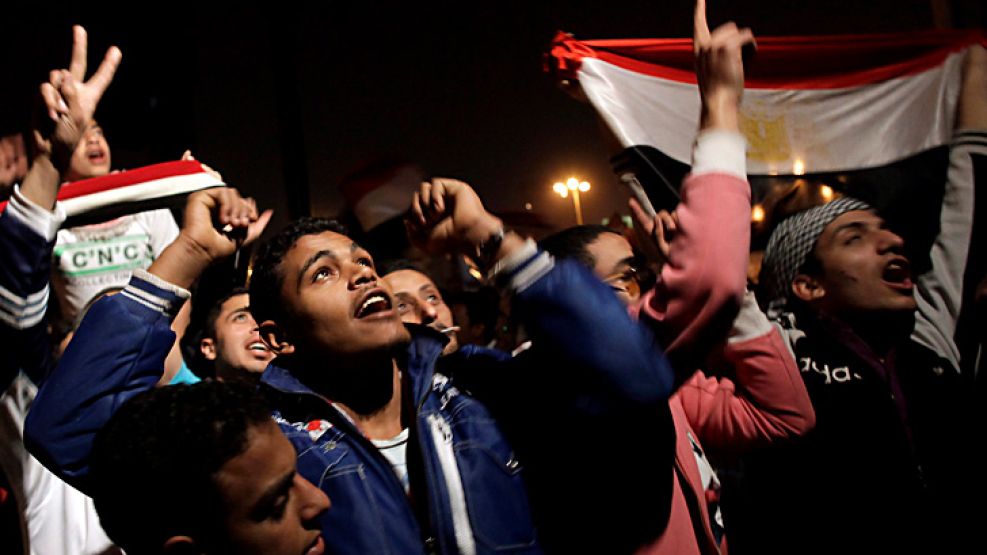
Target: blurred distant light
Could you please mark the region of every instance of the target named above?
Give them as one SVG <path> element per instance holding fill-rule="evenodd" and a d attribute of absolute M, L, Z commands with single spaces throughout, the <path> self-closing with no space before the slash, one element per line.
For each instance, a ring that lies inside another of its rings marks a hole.
<path fill-rule="evenodd" d="M 590 183 L 586 181 L 583 181 L 578 184 L 578 190 L 581 192 L 586 192 L 590 190 Z"/>
<path fill-rule="evenodd" d="M 799 158 L 796 158 L 793 165 L 793 175 L 805 175 L 805 164 L 803 160 Z"/>
<path fill-rule="evenodd" d="M 566 181 L 566 185 L 569 190 L 575 190 L 579 187 L 579 182 L 576 178 L 572 177 Z"/>
<path fill-rule="evenodd" d="M 524 205 L 524 209 L 528 211 L 532 210 L 533 206 L 530 202 L 526 202 Z"/>
<path fill-rule="evenodd" d="M 561 182 L 556 182 L 553 186 L 553 190 L 563 198 L 567 198 L 569 191 L 565 184 Z"/>
<path fill-rule="evenodd" d="M 757 204 L 752 207 L 751 216 L 751 220 L 755 223 L 761 223 L 765 220 L 766 214 L 764 208 L 759 204 Z"/>
<path fill-rule="evenodd" d="M 832 188 L 824 184 L 819 187 L 820 196 L 827 202 L 832 200 L 834 196 L 834 192 Z"/>
<path fill-rule="evenodd" d="M 470 267 L 468 271 L 469 273 L 474 279 L 478 280 L 482 280 L 483 276 L 479 269 L 472 267 Z"/>

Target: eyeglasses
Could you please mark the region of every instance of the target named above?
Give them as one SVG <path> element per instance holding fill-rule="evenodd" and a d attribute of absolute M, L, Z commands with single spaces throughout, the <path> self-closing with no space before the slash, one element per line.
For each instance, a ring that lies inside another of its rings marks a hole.
<path fill-rule="evenodd" d="M 640 274 L 639 270 L 634 265 L 628 265 L 623 271 L 612 274 L 604 278 L 603 282 L 610 286 L 615 291 L 627 294 L 632 297 L 636 297 L 641 294 Z"/>

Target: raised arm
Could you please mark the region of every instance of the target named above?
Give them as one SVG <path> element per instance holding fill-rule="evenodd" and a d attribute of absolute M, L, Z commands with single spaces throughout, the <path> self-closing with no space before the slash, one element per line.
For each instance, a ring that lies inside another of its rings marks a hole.
<path fill-rule="evenodd" d="M 48 82 L 40 86 L 44 110 L 33 133 L 36 148 L 32 164 L 22 184 L 14 190 L 11 200 L 0 218 L 0 343 L 11 346 L 0 364 L 0 386 L 4 387 L 18 370 L 23 370 L 37 383 L 47 372 L 51 356 L 45 316 L 48 298 L 48 286 L 55 235 L 65 216 L 55 203 L 63 173 L 67 170 L 70 157 L 92 117 L 100 98 L 112 79 L 121 56 L 118 48 L 110 48 L 103 63 L 91 79 L 85 81 L 87 38 L 84 28 L 75 26 L 74 31 L 73 51 L 69 70 L 51 70 Z"/>
<path fill-rule="evenodd" d="M 184 227 L 177 240 L 163 252 L 147 271 L 137 271 L 122 293 L 99 301 L 91 308 L 55 370 L 39 391 L 25 425 L 25 442 L 36 457 L 57 475 L 84 492 L 93 437 L 119 408 L 134 395 L 153 387 L 160 379 L 165 359 L 175 339 L 169 324 L 189 295 L 187 289 L 210 262 L 235 252 L 236 242 L 214 228 L 213 215 L 220 224 L 247 229 L 247 242 L 256 239 L 269 219 L 270 211 L 258 216 L 253 201 L 243 199 L 232 189 L 218 188 L 198 192 L 188 197 Z"/>
<path fill-rule="evenodd" d="M 976 181 L 974 170 L 974 159 L 987 157 L 987 52 L 982 46 L 974 45 L 968 51 L 963 70 L 963 79 L 957 109 L 956 129 L 951 147 L 948 173 L 941 210 L 940 231 L 934 242 L 930 255 L 933 267 L 916 280 L 918 312 L 912 338 L 950 361 L 956 370 L 960 368 L 960 355 L 954 340 L 956 324 L 961 308 L 963 282 L 970 245 L 974 214 Z"/>
<path fill-rule="evenodd" d="M 414 220 L 409 224 L 413 241 L 430 253 L 457 251 L 473 257 L 500 283 L 507 286 L 516 297 L 514 305 L 516 312 L 540 350 L 553 353 L 559 365 L 581 368 L 604 388 L 599 390 L 600 395 L 626 402 L 646 404 L 663 401 L 671 394 L 671 370 L 660 351 L 656 351 L 652 336 L 633 322 L 612 292 L 588 271 L 577 264 L 557 263 L 546 253 L 537 250 L 533 242 L 524 240 L 514 232 L 504 232 L 501 221 L 487 212 L 473 190 L 464 183 L 446 178 L 423 184 L 413 203 Z"/>
<path fill-rule="evenodd" d="M 681 189 L 682 200 L 676 210 L 677 222 L 656 289 L 644 296 L 635 309 L 645 319 L 656 323 L 655 330 L 670 356 L 682 356 L 684 364 L 688 365 L 726 332 L 741 303 L 745 290 L 749 247 L 750 188 L 746 181 L 745 142 L 739 130 L 739 106 L 743 92 L 744 73 L 741 53 L 744 47 L 753 44 L 752 32 L 729 22 L 710 33 L 706 23 L 704 0 L 696 3 L 694 30 L 697 76 L 702 104 L 699 135 L 693 153 L 693 166 Z M 630 206 L 639 226 L 658 243 L 657 233 L 663 230 L 658 219 L 648 218 L 633 199 Z"/>

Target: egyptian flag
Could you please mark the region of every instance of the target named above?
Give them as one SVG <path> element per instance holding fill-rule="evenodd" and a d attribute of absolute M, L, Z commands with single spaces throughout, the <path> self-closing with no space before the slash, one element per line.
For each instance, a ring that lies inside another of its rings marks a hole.
<path fill-rule="evenodd" d="M 892 224 L 898 223 L 916 252 L 926 254 L 938 224 L 938 211 L 927 209 L 940 203 L 947 159 L 946 148 L 952 137 L 964 52 L 970 45 L 985 42 L 980 31 L 923 31 L 898 34 L 792 37 L 759 37 L 757 53 L 746 65 L 746 86 L 741 111 L 741 127 L 748 143 L 747 162 L 756 204 L 784 198 L 790 211 L 827 200 L 842 192 L 855 195 L 885 210 Z M 546 58 L 546 68 L 563 81 L 575 82 L 626 150 L 612 160 L 618 174 L 627 169 L 638 174 L 660 209 L 674 204 L 674 189 L 687 170 L 700 112 L 692 39 L 602 40 L 581 41 L 559 32 Z M 754 232 L 768 230 L 773 206 L 755 205 Z M 754 233 L 754 247 L 766 240 L 766 233 Z M 907 195 L 912 202 L 896 202 Z"/>
<path fill-rule="evenodd" d="M 187 195 L 197 190 L 224 185 L 222 181 L 206 171 L 197 160 L 183 160 L 152 165 L 65 184 L 61 188 L 57 197 L 68 218 L 64 226 L 69 227 L 108 220 L 119 216 L 157 208 L 167 208 L 180 204 Z M 0 212 L 5 208 L 7 202 L 0 202 Z"/>

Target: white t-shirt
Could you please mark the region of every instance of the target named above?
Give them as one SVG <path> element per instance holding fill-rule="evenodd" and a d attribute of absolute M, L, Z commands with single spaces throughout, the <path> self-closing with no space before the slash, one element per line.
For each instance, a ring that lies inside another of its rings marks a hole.
<path fill-rule="evenodd" d="M 409 433 L 409 429 L 405 428 L 397 435 L 389 439 L 379 440 L 371 440 L 372 442 L 390 463 L 394 472 L 403 485 L 406 493 L 408 493 L 410 488 L 410 483 L 408 473 L 406 456 Z"/>
<path fill-rule="evenodd" d="M 7 476 L 18 506 L 23 531 L 30 555 L 99 555 L 122 554 L 121 550 L 113 545 L 101 528 L 92 500 L 54 475 L 26 450 L 23 443 L 23 425 L 26 414 L 37 392 L 37 388 L 24 374 L 20 374 L 11 384 L 6 392 L 0 392 L 0 465 Z M 0 541 L 0 551 L 5 547 Z"/>
<path fill-rule="evenodd" d="M 169 210 L 159 209 L 121 217 L 103 223 L 58 230 L 54 253 L 52 286 L 58 301 L 63 321 L 74 320 L 81 309 L 97 294 L 110 287 L 125 287 L 135 269 L 146 269 L 178 235 L 179 229 Z"/>

